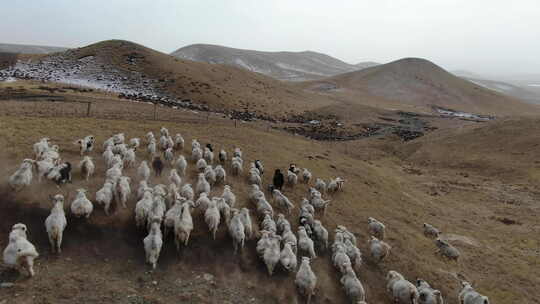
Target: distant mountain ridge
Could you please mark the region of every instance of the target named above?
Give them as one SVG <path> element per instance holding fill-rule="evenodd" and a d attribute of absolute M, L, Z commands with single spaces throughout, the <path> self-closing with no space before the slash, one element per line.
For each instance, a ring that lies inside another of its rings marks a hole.
<path fill-rule="evenodd" d="M 178 49 L 170 54 L 178 58 L 214 64 L 224 64 L 234 66 L 254 72 L 260 73 L 280 80 L 299 81 L 319 79 L 357 70 L 361 69 L 355 65 L 349 64 L 327 55 L 311 51 L 297 52 L 267 52 L 251 50 L 238 49 L 215 45 L 203 44 L 194 44 Z"/>
<path fill-rule="evenodd" d="M 14 44 L 0 43 L 0 52 L 6 53 L 29 54 L 46 54 L 68 50 L 68 48 L 51 46 L 26 45 L 22 44 Z"/>

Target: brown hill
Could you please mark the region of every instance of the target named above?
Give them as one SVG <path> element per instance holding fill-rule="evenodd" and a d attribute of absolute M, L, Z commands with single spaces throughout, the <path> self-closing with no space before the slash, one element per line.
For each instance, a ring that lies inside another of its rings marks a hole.
<path fill-rule="evenodd" d="M 539 113 L 539 108 L 535 106 L 526 104 L 518 100 L 487 89 L 455 76 L 429 61 L 417 58 L 406 58 L 397 61 L 357 71 L 339 75 L 323 80 L 303 83 L 303 87 L 313 91 L 317 91 L 336 96 L 345 100 L 366 103 L 373 105 L 375 100 L 379 107 L 391 108 L 400 107 L 422 111 L 432 111 L 434 106 L 473 113 L 497 115 L 510 115 L 534 113 Z"/>
<path fill-rule="evenodd" d="M 25 78 L 76 84 L 122 93 L 141 93 L 167 97 L 182 100 L 190 99 L 195 103 L 205 105 L 214 110 L 246 110 L 257 113 L 281 117 L 291 113 L 297 113 L 331 103 L 328 99 L 298 90 L 289 85 L 266 76 L 230 66 L 214 65 L 175 58 L 171 56 L 131 42 L 118 40 L 109 40 L 72 50 L 43 57 L 30 63 L 20 63 L 11 70 Z"/>

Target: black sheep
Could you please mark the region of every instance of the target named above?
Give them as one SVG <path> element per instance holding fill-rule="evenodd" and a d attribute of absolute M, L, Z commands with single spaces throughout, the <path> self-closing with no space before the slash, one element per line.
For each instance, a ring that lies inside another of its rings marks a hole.
<path fill-rule="evenodd" d="M 213 148 L 211 144 L 209 143 L 205 145 L 207 146 L 206 147 L 212 152 L 213 152 Z"/>
<path fill-rule="evenodd" d="M 276 169 L 275 172 L 273 179 L 273 184 L 275 189 L 277 189 L 281 191 L 284 183 L 284 176 L 281 172 L 280 169 Z"/>
<path fill-rule="evenodd" d="M 61 168 L 59 171 L 59 175 L 56 179 L 55 182 L 58 184 L 63 184 L 67 182 L 71 182 L 71 171 L 72 167 L 70 163 L 68 162 L 64 162 L 66 163 L 60 164 Z"/>
<path fill-rule="evenodd" d="M 156 176 L 156 177 L 160 177 L 163 169 L 163 163 L 160 158 L 159 156 L 156 156 L 153 161 L 152 164 L 152 166 L 155 172 Z"/>

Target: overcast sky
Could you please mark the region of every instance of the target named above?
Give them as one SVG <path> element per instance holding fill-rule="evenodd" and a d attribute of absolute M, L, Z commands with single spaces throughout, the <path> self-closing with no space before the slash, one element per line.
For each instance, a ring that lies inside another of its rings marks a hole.
<path fill-rule="evenodd" d="M 192 0 L 94 0 L 90 1 L 58 0 L 5 0 L 0 11 L 0 42 L 76 47 L 107 39 L 126 39 L 168 53 L 180 47 L 196 43 L 216 44 L 239 48 L 272 51 L 288 50 L 295 51 L 311 50 L 328 54 L 350 63 L 365 61 L 387 62 L 405 57 L 424 57 L 450 70 L 464 69 L 483 74 L 540 73 L 540 0 L 374 0 L 326 1 L 312 0 L 226 0 L 222 1 Z"/>

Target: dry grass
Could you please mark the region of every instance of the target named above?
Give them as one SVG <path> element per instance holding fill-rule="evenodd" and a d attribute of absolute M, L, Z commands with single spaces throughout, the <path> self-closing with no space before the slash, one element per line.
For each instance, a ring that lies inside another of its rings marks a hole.
<path fill-rule="evenodd" d="M 493 178 L 486 182 L 481 172 L 463 169 L 471 175 L 465 178 L 452 169 L 421 167 L 421 176 L 403 171 L 404 162 L 379 150 L 379 157 L 369 159 L 360 153 L 372 149 L 362 142 L 350 143 L 348 155 L 340 152 L 342 143 L 320 143 L 274 131 L 264 132 L 248 124 L 240 128 L 217 124 L 198 125 L 189 123 L 155 122 L 142 120 L 103 120 L 92 118 L 71 118 L 0 117 L 0 142 L 4 148 L 4 164 L 1 174 L 5 176 L 14 170 L 22 158 L 30 156 L 31 144 L 43 136 L 49 136 L 53 142 L 61 144 L 63 158 L 75 163 L 79 158 L 72 140 L 93 133 L 99 143 L 115 132 L 125 132 L 128 137 L 142 137 L 149 130 L 157 131 L 163 124 L 174 133 L 181 132 L 189 143 L 192 138 L 198 138 L 202 143 L 211 142 L 218 148 L 224 147 L 230 152 L 235 145 L 243 148 L 247 160 L 262 159 L 266 165 L 265 185 L 269 182 L 273 169 L 286 167 L 291 162 L 310 168 L 316 177 L 342 176 L 348 181 L 344 192 L 332 197 L 332 204 L 323 223 L 331 232 L 337 224 L 344 224 L 359 236 L 359 246 L 368 261 L 359 275 L 367 290 L 369 303 L 386 303 L 390 301 L 384 289 L 384 274 L 389 269 L 398 270 L 411 280 L 421 276 L 443 291 L 447 303 L 457 303 L 458 282 L 451 274 L 459 273 L 475 282 L 479 290 L 488 295 L 494 303 L 524 302 L 535 303 L 537 297 L 539 255 L 535 248 L 539 242 L 536 215 L 538 208 L 536 187 L 515 189 Z M 143 276 L 141 236 L 130 228 L 134 200 L 130 200 L 130 210 L 120 210 L 110 217 L 105 217 L 99 207 L 91 220 L 91 225 L 115 228 L 119 231 L 115 237 L 118 254 L 113 254 L 105 235 L 91 236 L 89 252 L 79 250 L 77 241 L 81 227 L 74 226 L 67 237 L 63 256 L 70 261 L 49 256 L 46 242 L 36 240 L 42 257 L 37 268 L 38 276 L 29 281 L 18 280 L 19 288 L 7 293 L 10 298 L 15 293 L 22 295 L 16 303 L 24 303 L 33 297 L 53 299 L 53 303 L 67 303 L 89 299 L 88 304 L 106 300 L 117 302 L 110 294 L 129 294 L 133 291 L 158 303 L 174 301 L 185 292 L 175 286 L 176 272 L 184 280 L 191 280 L 196 273 L 209 272 L 214 274 L 220 291 L 200 291 L 207 299 L 190 298 L 195 302 L 217 303 L 225 299 L 240 303 L 244 302 L 221 292 L 227 288 L 254 298 L 261 303 L 289 302 L 296 297 L 292 278 L 280 275 L 269 279 L 254 254 L 254 243 L 248 244 L 241 258 L 233 258 L 231 245 L 222 226 L 218 242 L 209 240 L 201 218 L 197 217 L 193 248 L 185 250 L 185 256 L 177 258 L 169 241 L 158 272 Z M 447 262 L 434 254 L 434 244 L 420 233 L 422 222 L 429 222 L 441 228 L 444 232 L 469 237 L 476 241 L 479 247 L 456 241 L 455 245 L 461 250 L 463 258 L 458 264 Z M 368 257 L 366 245 L 366 219 L 369 215 L 387 223 L 388 241 L 393 247 L 391 257 L 382 266 L 373 265 Z M 340 303 L 345 301 L 334 270 L 327 254 L 313 262 L 315 271 L 319 278 L 319 288 L 314 303 Z M 52 185 L 33 185 L 15 198 L 18 203 L 30 208 L 26 215 L 37 207 L 48 208 L 45 196 L 56 191 Z M 70 274 L 61 286 L 83 280 L 91 281 L 88 291 L 80 289 L 63 292 L 65 298 L 59 300 L 50 283 L 63 269 L 70 269 Z M 103 173 L 98 147 L 93 155 L 98 164 L 98 175 L 89 185 L 77 179 L 68 189 L 88 187 L 92 196 L 100 185 Z M 250 206 L 246 201 L 247 186 L 243 178 L 231 178 L 229 182 L 239 197 L 240 206 Z M 307 186 L 299 185 L 295 190 L 287 189 L 286 194 L 297 204 L 306 192 Z M 135 277 L 142 277 L 145 282 L 154 279 L 160 282 L 160 291 L 148 284 L 143 290 Z M 519 220 L 522 225 L 505 225 L 491 217 L 508 217 Z M 520 205 L 505 204 L 493 198 L 513 195 Z M 230 278 L 251 282 L 244 286 L 237 286 Z M 7 235 L 7 230 L 13 222 L 1 226 L 1 235 Z M 388 142 L 394 149 L 404 147 L 401 143 Z M 17 212 L 9 220 L 16 221 L 24 216 Z M 87 263 L 91 263 L 97 272 L 88 272 Z M 190 168 L 189 180 L 194 182 L 195 172 Z M 95 296 L 96 290 L 107 290 L 103 296 Z M 125 259 L 126 254 L 130 262 L 110 263 Z M 290 220 L 296 224 L 296 210 Z M 211 254 L 209 262 L 200 258 Z M 139 159 L 144 155 L 142 149 L 138 154 Z M 39 223 L 44 219 L 32 217 Z M 80 269 L 74 269 L 73 265 L 81 265 Z M 6 245 L 3 237 L 0 246 Z M 108 256 L 109 262 L 101 261 Z M 213 193 L 220 194 L 220 188 Z"/>

